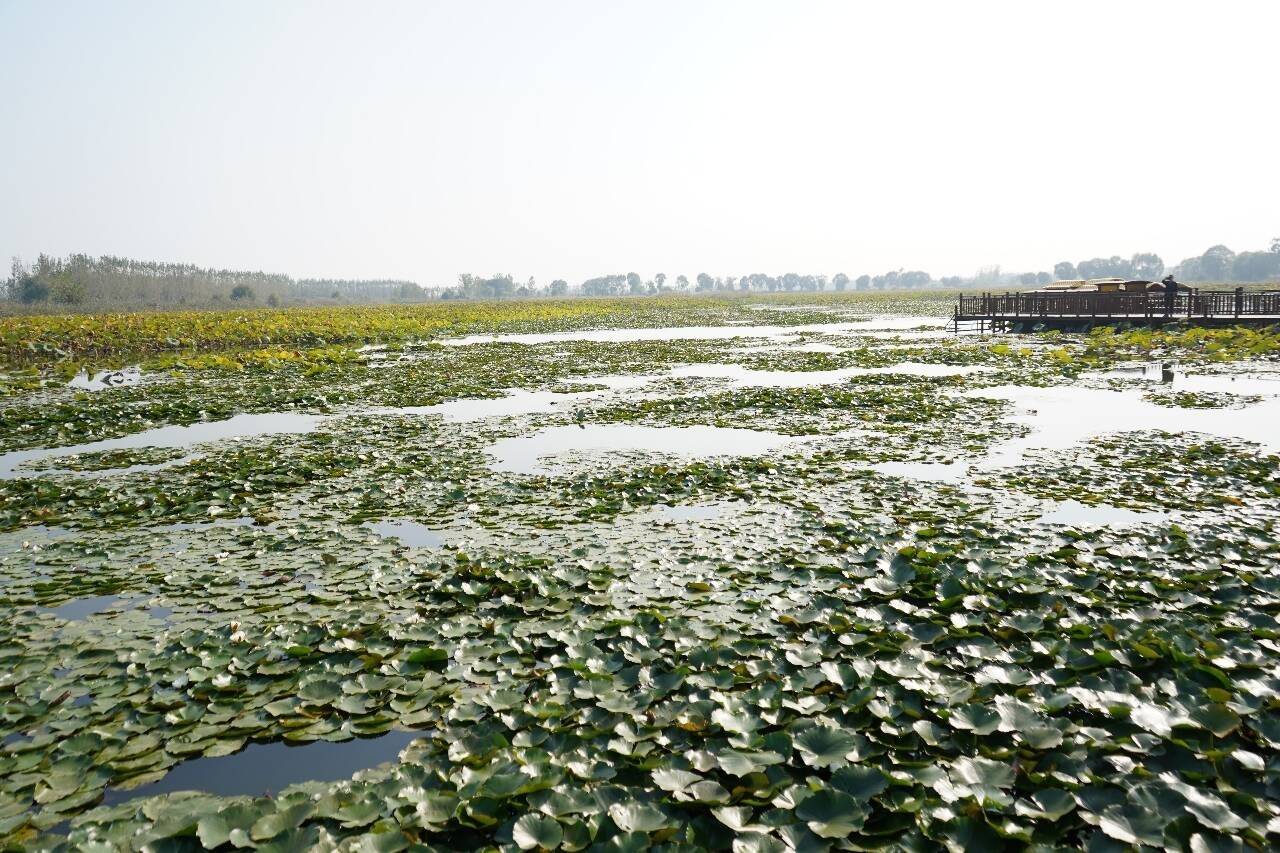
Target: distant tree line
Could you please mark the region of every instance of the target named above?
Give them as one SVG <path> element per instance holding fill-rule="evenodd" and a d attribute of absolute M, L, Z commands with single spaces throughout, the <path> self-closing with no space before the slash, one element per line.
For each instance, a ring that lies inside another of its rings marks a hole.
<path fill-rule="evenodd" d="M 842 272 L 831 276 L 793 273 L 714 276 L 702 271 L 691 280 L 682 274 L 672 277 L 660 272 L 646 278 L 633 271 L 592 277 L 574 287 L 561 278 L 542 288 L 532 277 L 520 283 L 510 274 L 489 275 L 461 274 L 453 287 L 425 287 L 409 280 L 293 279 L 283 274 L 204 268 L 189 264 L 140 261 L 123 257 L 74 254 L 61 258 L 41 254 L 32 266 L 14 258 L 8 278 L 0 283 L 0 298 L 29 306 L 102 308 L 147 306 L 258 305 L 331 301 L 372 302 L 584 296 L 639 296 L 664 293 L 854 291 L 1042 285 L 1056 279 L 1119 278 L 1157 280 L 1167 271 L 1164 261 L 1155 253 L 1137 253 L 1127 258 L 1116 256 L 1058 262 L 1050 271 L 1009 273 L 996 266 L 984 267 L 971 277 L 952 276 L 935 279 L 926 271 L 901 269 L 851 277 Z M 1168 270 L 1183 282 L 1232 283 L 1280 281 L 1280 238 L 1275 239 L 1268 250 L 1236 253 L 1223 245 L 1216 245 Z"/>
<path fill-rule="evenodd" d="M 1249 283 L 1270 281 L 1280 279 L 1280 238 L 1276 238 L 1267 251 L 1246 251 L 1238 254 L 1221 244 L 1210 247 L 1201 255 L 1185 259 L 1168 271 L 1181 281 L 1193 282 Z M 1157 280 L 1165 274 L 1166 268 L 1162 259 L 1154 253 L 1138 253 L 1127 259 L 1118 256 L 1093 258 L 1075 263 L 1063 260 L 1054 266 L 1054 275 L 1058 280 L 1110 278 Z"/>
<path fill-rule="evenodd" d="M 283 274 L 204 268 L 189 264 L 142 261 L 123 257 L 74 254 L 62 258 L 41 254 L 31 266 L 13 258 L 8 278 L 0 283 L 0 294 L 9 301 L 34 306 L 67 307 L 103 307 L 136 306 L 175 307 L 221 304 L 255 304 L 276 305 L 286 302 L 333 300 L 368 301 L 421 300 L 429 295 L 415 282 L 387 280 L 293 279 Z"/>
<path fill-rule="evenodd" d="M 457 287 L 448 288 L 429 294 L 444 299 L 492 299 L 528 297 L 538 294 L 536 281 L 531 277 L 523 284 L 517 285 L 513 276 L 509 274 L 495 275 L 489 278 L 465 273 L 460 275 Z"/>
<path fill-rule="evenodd" d="M 1221 244 L 1210 247 L 1200 256 L 1185 259 L 1174 268 L 1175 276 L 1182 280 L 1197 282 L 1256 282 L 1280 280 L 1280 237 L 1272 241 L 1269 251 L 1245 251 L 1238 254 Z"/>

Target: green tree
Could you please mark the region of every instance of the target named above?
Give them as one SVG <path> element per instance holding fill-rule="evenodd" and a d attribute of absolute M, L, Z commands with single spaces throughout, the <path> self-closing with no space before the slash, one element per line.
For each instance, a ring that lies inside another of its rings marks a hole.
<path fill-rule="evenodd" d="M 1075 265 L 1067 261 L 1063 261 L 1055 264 L 1053 268 L 1053 273 L 1057 280 L 1073 280 L 1079 278 Z"/>
<path fill-rule="evenodd" d="M 17 298 L 26 305 L 48 301 L 50 290 L 47 284 L 31 274 L 26 274 L 17 283 Z"/>
<path fill-rule="evenodd" d="M 55 303 L 71 305 L 81 304 L 85 298 L 85 286 L 81 281 L 68 271 L 64 270 L 52 276 L 49 285 L 49 297 Z"/>
<path fill-rule="evenodd" d="M 1107 258 L 1100 257 L 1080 262 L 1077 266 L 1077 271 L 1080 277 L 1088 279 L 1103 278 L 1130 278 L 1134 274 L 1131 262 L 1118 256 Z"/>
<path fill-rule="evenodd" d="M 837 273 L 832 280 L 834 287 L 836 291 L 845 291 L 848 287 L 850 280 L 846 274 L 842 273 Z"/>
<path fill-rule="evenodd" d="M 230 298 L 234 301 L 255 301 L 256 295 L 252 287 L 246 284 L 239 284 L 232 288 L 230 294 Z"/>
<path fill-rule="evenodd" d="M 1229 279 L 1235 257 L 1235 253 L 1224 245 L 1218 244 L 1207 249 L 1200 258 L 1200 274 L 1203 281 L 1225 281 Z"/>
<path fill-rule="evenodd" d="M 568 290 L 568 283 L 562 279 L 556 279 L 551 282 L 548 289 L 548 293 L 553 296 L 563 296 L 567 294 Z"/>
<path fill-rule="evenodd" d="M 1232 264 L 1231 277 L 1232 281 L 1251 282 L 1257 282 L 1280 278 L 1280 253 L 1269 251 L 1265 252 L 1243 252 L 1235 256 Z"/>
<path fill-rule="evenodd" d="M 1137 253 L 1132 256 L 1131 263 L 1132 275 L 1137 278 L 1152 281 L 1158 281 L 1163 274 L 1165 266 L 1163 260 L 1155 253 Z"/>

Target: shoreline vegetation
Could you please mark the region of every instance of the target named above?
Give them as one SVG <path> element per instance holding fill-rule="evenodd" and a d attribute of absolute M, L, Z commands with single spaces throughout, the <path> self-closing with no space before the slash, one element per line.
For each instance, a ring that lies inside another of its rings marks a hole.
<path fill-rule="evenodd" d="M 82 366 L 117 367 L 131 360 L 233 351 L 318 350 L 366 345 L 392 345 L 422 342 L 458 335 L 564 331 L 607 328 L 649 328 L 729 325 L 744 322 L 786 325 L 832 322 L 831 310 L 844 312 L 851 318 L 876 314 L 939 317 L 950 315 L 957 290 L 760 293 L 721 293 L 643 297 L 547 298 L 397 304 L 109 312 L 94 314 L 25 314 L 0 316 L 0 362 L 16 368 L 60 366 L 73 372 Z M 1269 350 L 1275 330 L 1183 330 L 1174 333 L 1109 334 L 1108 340 L 1132 343 L 1142 352 L 1159 351 L 1161 341 L 1180 341 L 1183 347 L 1210 347 L 1220 342 Z"/>
<path fill-rule="evenodd" d="M 749 304 L 789 307 L 808 305 L 860 313 L 906 313 L 924 316 L 949 315 L 954 295 L 950 290 L 913 292 L 666 295 L 643 298 L 615 297 L 449 302 L 403 305 L 370 305 L 117 312 L 86 314 L 17 315 L 0 317 L 0 359 L 12 364 L 36 365 L 69 360 L 102 360 L 194 351 L 200 352 L 269 347 L 316 348 L 339 344 L 391 344 L 464 334 L 562 331 L 587 328 L 628 328 L 727 324 L 736 320 L 761 320 Z M 770 319 L 783 326 L 814 321 L 813 315 L 789 311 Z"/>
<path fill-rule="evenodd" d="M 1237 252 L 1220 243 L 1169 268 L 1158 254 L 1148 252 L 1059 262 L 1050 270 L 1011 272 L 998 265 L 984 266 L 971 276 L 950 275 L 936 278 L 925 270 L 900 268 L 873 275 L 768 273 L 674 275 L 658 272 L 646 278 L 635 271 L 596 276 L 572 285 L 563 278 L 540 284 L 533 276 L 521 281 L 509 273 L 488 276 L 462 273 L 453 286 L 427 285 L 404 279 L 310 279 L 260 271 L 203 268 L 192 264 L 148 261 L 109 255 L 94 257 L 79 252 L 60 258 L 41 253 L 32 265 L 13 257 L 8 277 L 0 281 L 0 314 L 54 311 L 76 312 L 224 308 L 440 303 L 457 301 L 550 298 L 674 296 L 718 294 L 751 294 L 913 291 L 940 289 L 993 289 L 1042 286 L 1056 280 L 1107 278 L 1158 280 L 1167 271 L 1184 283 L 1206 286 L 1212 283 L 1253 285 L 1280 282 L 1280 237 L 1265 250 Z"/>

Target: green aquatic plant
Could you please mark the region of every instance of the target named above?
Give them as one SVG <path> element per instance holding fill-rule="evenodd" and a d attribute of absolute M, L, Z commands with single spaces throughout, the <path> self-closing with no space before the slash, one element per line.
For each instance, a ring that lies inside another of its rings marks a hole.
<path fill-rule="evenodd" d="M 951 849 L 1272 849 L 1280 835 L 1280 737 L 1275 614 L 1280 610 L 1280 459 L 1248 443 L 1169 434 L 1126 433 L 941 482 L 880 473 L 882 462 L 953 462 L 956 473 L 1023 431 L 1005 404 L 965 393 L 991 385 L 1068 384 L 1113 356 L 1074 336 L 939 340 L 906 336 L 805 334 L 840 351 L 789 351 L 772 340 L 439 344 L 404 326 L 404 345 L 359 354 L 360 323 L 435 315 L 379 313 L 332 322 L 342 345 L 300 340 L 308 319 L 280 319 L 287 340 L 211 346 L 192 357 L 164 347 L 142 385 L 85 393 L 42 382 L 6 397 L 0 413 L 5 450 L 56 447 L 253 412 L 317 415 L 312 432 L 51 457 L 0 482 L 0 840 L 13 849 Z M 767 429 L 803 438 L 764 456 L 616 451 L 567 453 L 533 475 L 498 469 L 491 448 L 504 439 L 618 423 Z M 389 732 L 408 746 L 337 782 L 306 778 L 266 794 L 252 769 L 261 744 L 291 744 L 282 764 L 332 744 L 360 745 Z M 682 364 L 733 364 L 764 371 L 884 367 L 904 361 L 993 367 L 958 378 L 868 374 L 813 388 L 744 387 L 669 372 Z M 789 296 L 689 301 L 677 325 L 831 319 L 893 303 Z M 577 317 L 493 315 L 467 331 L 668 323 L 687 303 L 587 301 Z M 1086 529 L 1038 522 L 1042 498 L 1180 511 L 1147 523 Z M 510 388 L 556 392 L 556 406 L 473 420 L 437 403 L 503 396 Z M 244 762 L 234 792 L 181 791 L 206 760 Z M 414 545 L 411 521 L 434 534 Z"/>

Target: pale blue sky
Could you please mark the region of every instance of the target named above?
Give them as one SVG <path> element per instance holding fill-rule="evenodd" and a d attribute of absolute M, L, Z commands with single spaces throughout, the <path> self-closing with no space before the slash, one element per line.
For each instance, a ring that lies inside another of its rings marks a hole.
<path fill-rule="evenodd" d="M 1074 2 L 1070 3 L 638 2 L 105 2 L 0 0 L 0 256 L 82 251 L 318 276 L 402 277 L 439 285 L 466 271 L 576 280 L 603 273 L 873 273 L 907 265 L 944 276 L 999 262 L 1010 269 L 1046 269 L 1056 260 L 1156 250 L 1171 263 L 1221 241 L 1238 250 L 1263 247 L 1280 232 L 1276 47 L 1280 2 Z"/>

